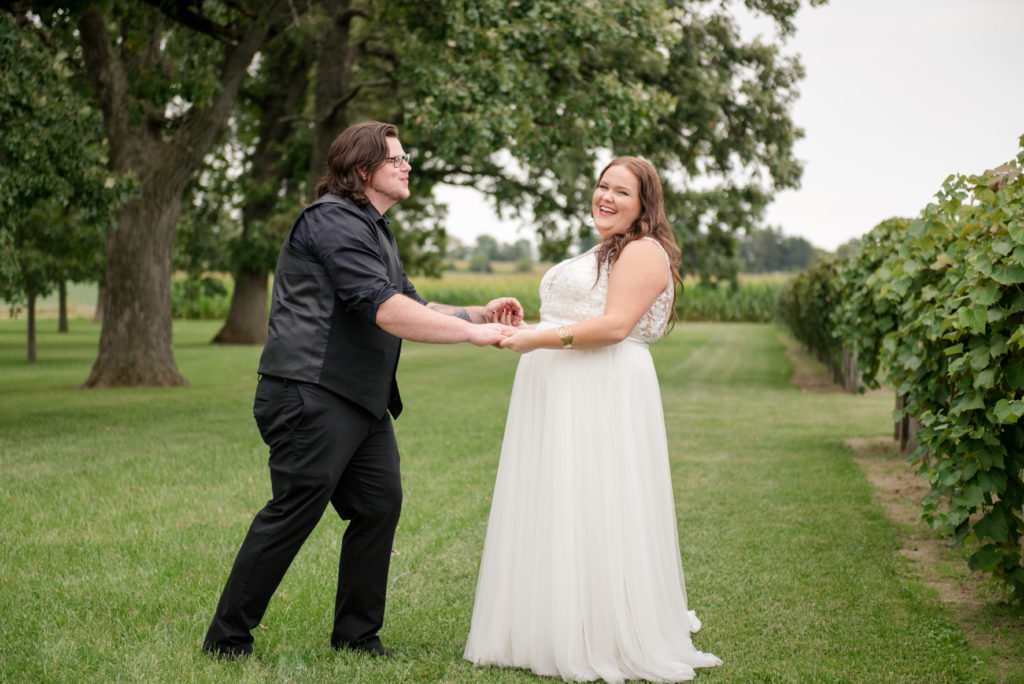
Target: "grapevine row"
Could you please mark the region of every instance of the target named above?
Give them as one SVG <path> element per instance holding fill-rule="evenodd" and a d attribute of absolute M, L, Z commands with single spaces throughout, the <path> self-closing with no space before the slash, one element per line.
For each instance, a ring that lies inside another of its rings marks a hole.
<path fill-rule="evenodd" d="M 796 336 L 839 374 L 845 349 L 867 387 L 893 386 L 899 399 L 895 418 L 917 422 L 916 446 L 909 457 L 932 487 L 923 502 L 923 516 L 934 528 L 948 531 L 954 545 L 967 544 L 970 568 L 996 576 L 1008 584 L 1016 601 L 1024 602 L 1024 566 L 1022 560 L 1024 477 L 1024 296 L 1024 148 L 1015 160 L 978 176 L 951 175 L 929 205 L 914 219 L 891 218 L 875 227 L 849 257 L 824 260 L 798 276 L 780 296 L 780 315 Z"/>

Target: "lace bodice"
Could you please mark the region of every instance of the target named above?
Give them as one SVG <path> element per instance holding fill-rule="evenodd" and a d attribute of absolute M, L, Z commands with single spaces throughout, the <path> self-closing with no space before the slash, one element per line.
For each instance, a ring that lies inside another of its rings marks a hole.
<path fill-rule="evenodd" d="M 580 255 L 561 262 L 548 270 L 543 277 L 540 286 L 541 306 L 540 310 L 542 321 L 549 319 L 559 322 L 572 322 L 585 320 L 604 314 L 608 293 L 609 268 L 602 268 L 598 279 L 597 246 Z M 670 318 L 675 283 L 671 282 L 644 314 L 629 336 L 647 342 L 653 342 L 662 336 Z M 670 267 L 668 257 L 665 253 L 666 265 Z M 652 238 L 644 238 L 656 243 Z"/>

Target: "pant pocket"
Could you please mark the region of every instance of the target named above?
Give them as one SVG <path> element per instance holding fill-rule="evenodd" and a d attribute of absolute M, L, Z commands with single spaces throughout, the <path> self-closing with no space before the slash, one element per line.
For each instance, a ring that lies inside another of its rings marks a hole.
<path fill-rule="evenodd" d="M 272 448 L 283 440 L 288 439 L 301 420 L 304 413 L 304 403 L 297 384 L 292 382 L 261 381 L 256 392 L 253 413 L 263 440 Z"/>

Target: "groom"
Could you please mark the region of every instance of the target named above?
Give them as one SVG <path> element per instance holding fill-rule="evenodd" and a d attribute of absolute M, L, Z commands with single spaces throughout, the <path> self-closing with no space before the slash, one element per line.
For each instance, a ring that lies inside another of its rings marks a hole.
<path fill-rule="evenodd" d="M 484 306 L 454 307 L 425 302 L 405 274 L 385 212 L 396 202 L 408 198 L 409 156 L 404 153 L 395 125 L 369 121 L 349 127 L 331 145 L 327 170 L 315 191 L 317 199 L 302 211 L 281 248 L 275 272 L 267 340 L 260 361 L 253 416 L 268 447 L 272 498 L 256 515 L 238 553 L 203 644 L 204 652 L 231 658 L 247 657 L 253 649 L 251 630 L 257 626 L 288 567 L 329 503 L 348 524 L 342 543 L 331 646 L 393 658 L 377 635 L 383 623 L 388 570 L 402 499 L 398 452 L 391 420 L 403 410 L 395 377 L 402 339 L 436 343 L 469 342 L 477 346 L 497 345 L 510 329 L 489 320 L 521 320 L 522 308 L 514 298 L 498 298 Z"/>

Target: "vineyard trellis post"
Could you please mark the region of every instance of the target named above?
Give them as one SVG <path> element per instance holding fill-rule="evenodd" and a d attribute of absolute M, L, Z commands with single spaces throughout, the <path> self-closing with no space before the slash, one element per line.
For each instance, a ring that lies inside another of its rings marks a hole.
<path fill-rule="evenodd" d="M 863 376 L 862 372 L 858 367 L 858 352 L 856 348 L 851 349 L 849 346 L 844 345 L 842 349 L 842 380 L 841 384 L 846 391 L 853 393 L 857 393 L 860 389 L 863 383 Z"/>

